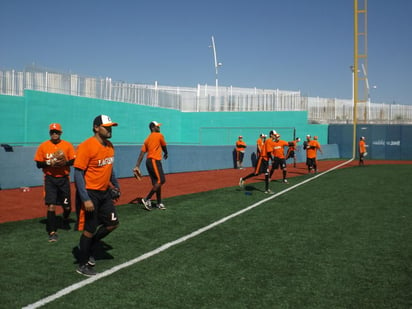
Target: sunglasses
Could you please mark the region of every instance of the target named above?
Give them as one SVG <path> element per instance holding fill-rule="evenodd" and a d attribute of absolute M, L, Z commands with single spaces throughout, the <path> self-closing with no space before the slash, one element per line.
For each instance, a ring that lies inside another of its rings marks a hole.
<path fill-rule="evenodd" d="M 60 135 L 63 133 L 57 130 L 50 130 L 50 133 L 49 131 L 50 135 L 56 134 Z"/>

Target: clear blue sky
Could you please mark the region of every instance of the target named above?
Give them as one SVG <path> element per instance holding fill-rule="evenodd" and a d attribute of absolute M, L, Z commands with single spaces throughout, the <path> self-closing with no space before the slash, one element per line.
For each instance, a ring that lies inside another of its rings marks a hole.
<path fill-rule="evenodd" d="M 226 86 L 290 90 L 300 90 L 303 95 L 335 98 L 350 99 L 352 94 L 350 66 L 353 62 L 353 0 L 211 0 L 207 1 L 185 0 L 164 0 L 150 1 L 128 0 L 2 0 L 0 4 L 0 68 L 22 70 L 31 63 L 63 72 L 71 72 L 87 76 L 106 77 L 133 83 L 158 83 L 163 85 L 195 87 L 199 84 L 215 85 L 215 79 L 211 35 L 215 37 L 218 59 L 223 65 L 219 70 L 219 85 Z M 371 90 L 372 102 L 412 104 L 412 0 L 368 0 L 368 51 L 369 83 L 378 87 Z"/>

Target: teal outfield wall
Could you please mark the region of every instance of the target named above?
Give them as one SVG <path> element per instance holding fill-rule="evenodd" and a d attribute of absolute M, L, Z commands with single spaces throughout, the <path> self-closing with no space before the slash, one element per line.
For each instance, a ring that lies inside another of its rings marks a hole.
<path fill-rule="evenodd" d="M 187 145 L 169 145 L 169 158 L 163 161 L 163 167 L 166 174 L 175 173 L 197 171 L 225 169 L 234 168 L 233 155 L 234 146 L 209 146 Z M 1 164 L 0 183 L 0 189 L 9 189 L 13 188 L 39 186 L 43 184 L 43 172 L 37 168 L 33 159 L 37 146 L 14 146 L 12 152 L 6 152 L 0 148 L 0 160 Z M 115 162 L 114 167 L 116 175 L 120 178 L 132 177 L 132 169 L 136 162 L 140 149 L 141 145 L 121 145 L 115 147 Z M 323 153 L 318 159 L 339 158 L 338 149 L 337 145 L 323 145 Z M 255 157 L 254 147 L 249 147 L 245 153 L 244 166 L 251 167 Z M 297 156 L 298 162 L 304 162 L 305 158 L 305 153 L 300 146 Z M 148 175 L 144 164 L 141 165 L 143 174 Z M 237 185 L 238 179 L 234 179 L 234 185 Z"/>
<path fill-rule="evenodd" d="M 313 125 L 307 123 L 307 112 L 214 112 L 186 113 L 175 110 L 88 98 L 26 90 L 24 97 L 19 97 L 0 95 L 0 111 L 3 119 L 0 125 L 0 129 L 3 133 L 0 139 L 1 143 L 20 145 L 36 145 L 49 138 L 48 133 L 48 125 L 53 122 L 61 123 L 64 132 L 62 137 L 76 145 L 92 134 L 92 122 L 95 116 L 102 114 L 107 114 L 115 121 L 119 123 L 118 127 L 114 128 L 112 142 L 119 145 L 137 144 L 142 143 L 149 132 L 148 125 L 150 121 L 155 120 L 163 124 L 162 130 L 169 144 L 186 145 L 234 145 L 238 135 L 243 135 L 247 145 L 254 145 L 258 135 L 262 132 L 266 134 L 273 129 L 279 131 L 284 139 L 289 140 L 296 136 L 303 137 L 307 134 L 318 135 L 321 143 L 327 143 L 328 125 Z"/>
<path fill-rule="evenodd" d="M 361 136 L 365 136 L 368 153 L 367 159 L 386 160 L 412 160 L 412 125 L 371 125 L 359 124 L 356 128 L 356 156 L 358 156 L 358 143 Z M 328 134 L 329 138 L 328 143 L 332 144 L 333 143 L 339 145 L 339 153 L 342 158 L 351 158 L 353 151 L 353 125 L 330 125 Z"/>

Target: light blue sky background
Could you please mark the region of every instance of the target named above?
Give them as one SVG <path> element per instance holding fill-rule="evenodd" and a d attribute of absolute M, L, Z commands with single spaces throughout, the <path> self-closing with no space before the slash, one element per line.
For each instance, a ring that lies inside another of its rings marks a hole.
<path fill-rule="evenodd" d="M 290 90 L 301 90 L 302 95 L 350 99 L 352 94 L 350 66 L 353 62 L 353 0 L 211 0 L 207 1 L 185 0 L 163 0 L 151 1 L 129 0 L 1 0 L 0 5 L 0 68 L 20 70 L 32 63 L 63 72 L 71 72 L 87 76 L 106 77 L 133 83 L 158 83 L 163 85 L 195 87 L 199 84 L 215 85 L 215 76 L 211 38 L 214 34 L 217 49 L 218 61 L 224 63 L 219 72 L 219 85 L 226 86 Z M 372 102 L 412 104 L 411 90 L 412 86 L 412 0 L 368 0 L 368 51 L 369 83 L 378 87 L 371 90 Z"/>

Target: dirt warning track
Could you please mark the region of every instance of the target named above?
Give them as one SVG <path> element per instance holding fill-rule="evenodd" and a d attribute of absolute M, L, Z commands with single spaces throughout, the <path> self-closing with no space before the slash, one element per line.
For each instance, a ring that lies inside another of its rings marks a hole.
<path fill-rule="evenodd" d="M 162 189 L 162 197 L 165 198 L 182 195 L 213 190 L 238 185 L 240 177 L 245 176 L 254 170 L 250 167 L 241 170 L 237 169 L 229 169 L 183 173 L 169 174 L 166 175 L 166 182 Z M 29 190 L 19 189 L 0 190 L 0 223 L 45 217 L 45 206 L 43 202 L 43 186 L 29 188 Z M 144 196 L 150 189 L 151 185 L 149 177 L 145 175 L 140 182 L 134 178 L 125 178 L 119 179 L 122 195 L 117 205 L 127 204 L 135 200 Z M 289 164 L 288 167 L 288 178 L 294 177 L 307 174 L 305 163 L 299 163 L 296 168 Z M 339 161 L 319 161 L 319 172 L 329 169 L 346 161 L 344 159 Z M 368 164 L 412 164 L 412 161 L 380 161 L 372 160 L 365 163 Z M 247 183 L 260 182 L 264 180 L 263 175 L 259 176 L 249 179 Z M 74 186 L 72 183 L 72 209 L 74 209 Z M 274 175 L 274 179 L 279 179 L 281 174 L 278 170 Z M 352 161 L 348 166 L 358 166 L 358 161 Z M 57 213 L 61 214 L 61 208 L 59 207 Z"/>

